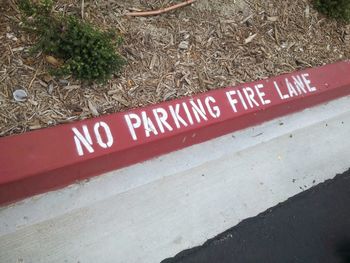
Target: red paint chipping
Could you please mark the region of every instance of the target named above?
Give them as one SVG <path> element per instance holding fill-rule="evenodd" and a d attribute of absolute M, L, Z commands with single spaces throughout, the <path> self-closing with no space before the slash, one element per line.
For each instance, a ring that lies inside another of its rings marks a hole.
<path fill-rule="evenodd" d="M 0 138 L 0 204 L 7 204 L 30 196 L 66 186 L 78 180 L 89 178 L 116 169 L 130 165 L 173 151 L 257 124 L 350 94 L 350 62 L 346 61 L 310 69 L 264 80 L 216 90 L 195 96 L 163 103 L 125 112 L 26 133 L 24 134 Z"/>

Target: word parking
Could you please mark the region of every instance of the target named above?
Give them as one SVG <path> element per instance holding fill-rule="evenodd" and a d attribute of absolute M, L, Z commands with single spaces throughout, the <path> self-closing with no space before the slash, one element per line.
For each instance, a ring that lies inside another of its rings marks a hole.
<path fill-rule="evenodd" d="M 207 118 L 219 118 L 221 114 L 219 106 L 216 105 L 216 101 L 212 96 L 208 96 L 202 101 L 201 99 L 191 100 L 188 102 L 177 103 L 174 105 L 169 105 L 167 109 L 160 107 L 153 109 L 150 115 L 143 110 L 140 115 L 133 113 L 126 114 L 125 119 L 131 135 L 134 141 L 138 139 L 135 130 L 140 128 L 144 130 L 146 137 L 150 137 L 151 134 L 158 135 L 159 133 L 163 133 L 191 125 L 195 123 L 200 123 L 209 119 Z"/>

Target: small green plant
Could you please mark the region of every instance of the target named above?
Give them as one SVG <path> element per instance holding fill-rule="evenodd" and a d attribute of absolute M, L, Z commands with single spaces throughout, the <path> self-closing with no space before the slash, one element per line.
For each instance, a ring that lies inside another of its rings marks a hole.
<path fill-rule="evenodd" d="M 314 0 L 314 4 L 315 6 L 320 12 L 325 14 L 336 19 L 339 19 L 344 20 L 350 22 L 350 0 Z"/>
<path fill-rule="evenodd" d="M 37 41 L 32 50 L 33 52 L 37 52 L 41 51 L 46 54 L 63 61 L 62 65 L 51 71 L 57 75 L 72 75 L 76 78 L 82 80 L 103 82 L 110 78 L 113 73 L 119 72 L 124 64 L 124 61 L 115 49 L 121 42 L 121 38 L 110 32 L 104 32 L 95 28 L 90 24 L 80 20 L 72 16 L 65 17 L 52 14 L 52 0 L 38 0 L 41 2 L 35 3 L 30 0 L 20 0 L 19 7 L 22 12 L 24 28 L 34 33 L 37 37 Z"/>

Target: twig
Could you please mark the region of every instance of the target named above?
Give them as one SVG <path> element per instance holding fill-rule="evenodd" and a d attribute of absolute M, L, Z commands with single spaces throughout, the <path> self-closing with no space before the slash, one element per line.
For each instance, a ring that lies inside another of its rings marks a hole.
<path fill-rule="evenodd" d="M 39 67 L 35 72 L 35 73 L 32 79 L 29 84 L 28 88 L 27 88 L 29 91 L 33 83 L 37 76 L 37 74 L 39 70 Z"/>
<path fill-rule="evenodd" d="M 6 15 L 6 14 L 3 15 L 14 22 L 19 23 L 17 22 L 21 22 L 20 21 L 18 18 Z"/>
<path fill-rule="evenodd" d="M 10 6 L 11 6 L 13 10 L 15 10 L 16 13 L 20 13 L 20 12 L 17 7 L 17 6 L 13 1 L 13 0 L 9 1 L 8 2 Z"/>
<path fill-rule="evenodd" d="M 81 18 L 84 19 L 84 7 L 85 5 L 84 0 L 82 0 L 81 5 Z"/>
<path fill-rule="evenodd" d="M 149 11 L 135 12 L 130 12 L 125 15 L 129 16 L 152 16 L 157 15 L 174 10 L 181 7 L 186 6 L 195 2 L 197 0 L 185 0 L 187 1 L 177 4 L 164 8 L 156 10 Z"/>

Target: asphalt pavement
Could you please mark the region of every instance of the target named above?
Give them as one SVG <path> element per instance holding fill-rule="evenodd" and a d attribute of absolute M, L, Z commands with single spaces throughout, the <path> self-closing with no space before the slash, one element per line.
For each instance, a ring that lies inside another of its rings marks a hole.
<path fill-rule="evenodd" d="M 184 251 L 172 258 L 162 261 L 162 263 L 350 263 L 350 170 L 336 177 L 299 194 L 253 218 L 245 220 L 236 226 L 208 241 L 202 246 Z M 283 170 L 280 175 L 283 176 Z"/>

